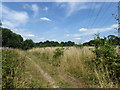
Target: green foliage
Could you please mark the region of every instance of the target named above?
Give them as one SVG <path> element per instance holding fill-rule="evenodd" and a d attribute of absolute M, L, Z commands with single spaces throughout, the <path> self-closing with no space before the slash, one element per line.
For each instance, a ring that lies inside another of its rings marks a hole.
<path fill-rule="evenodd" d="M 64 48 L 58 48 L 54 51 L 54 55 L 53 58 L 58 58 L 63 55 L 64 51 Z"/>
<path fill-rule="evenodd" d="M 8 49 L 2 51 L 2 88 L 14 88 L 21 87 L 21 84 L 23 76 L 23 72 L 25 68 L 24 69 L 24 64 L 25 62 L 23 57 L 21 58 L 19 58 L 19 55 L 13 50 L 6 50 Z"/>
<path fill-rule="evenodd" d="M 58 84 L 57 82 L 58 86 L 63 87 L 69 87 L 71 85 L 69 83 L 62 80 L 63 81 L 59 81 Z"/>
<path fill-rule="evenodd" d="M 30 49 L 34 47 L 49 47 L 64 46 L 74 46 L 75 44 L 75 43 L 70 41 L 66 42 L 62 42 L 60 43 L 53 41 L 48 41 L 48 40 L 44 42 L 35 43 L 30 39 L 26 39 L 28 40 L 23 41 L 23 37 L 22 39 L 21 35 L 19 35 L 15 33 L 14 33 L 10 30 L 9 29 L 0 27 L 0 41 L 2 42 L 2 46 L 5 47 L 13 48 L 17 48 L 25 50 Z M 0 45 L 1 47 L 1 43 Z"/>
<path fill-rule="evenodd" d="M 79 48 L 83 48 L 84 46 L 81 44 L 77 45 L 76 43 L 75 47 Z"/>
<path fill-rule="evenodd" d="M 21 35 L 16 34 L 11 31 L 10 30 L 6 28 L 2 28 L 2 46 L 5 47 L 19 48 L 21 48 L 21 46 L 23 39 L 21 36 Z"/>
<path fill-rule="evenodd" d="M 31 80 L 29 84 L 28 82 L 26 86 L 28 86 L 30 88 L 41 88 L 41 86 L 39 86 L 38 82 L 33 80 Z"/>
<path fill-rule="evenodd" d="M 68 71 L 72 76 L 76 78 L 80 78 L 81 76 L 81 72 L 74 68 L 70 68 Z"/>
<path fill-rule="evenodd" d="M 55 66 L 59 66 L 60 64 L 60 57 L 63 56 L 64 52 L 64 48 L 58 48 L 56 49 L 55 49 L 53 57 L 53 65 Z"/>
<path fill-rule="evenodd" d="M 22 49 L 25 50 L 30 49 L 34 47 L 34 42 L 30 39 L 25 40 L 22 44 Z"/>
<path fill-rule="evenodd" d="M 74 46 L 75 44 L 75 43 L 70 41 L 66 42 L 61 42 L 61 43 L 53 41 L 50 41 L 46 40 L 48 41 L 36 43 L 35 46 L 38 47 L 54 47 L 58 46 L 56 47 L 61 46 L 59 47 L 68 46 Z"/>
<path fill-rule="evenodd" d="M 112 35 L 110 35 L 106 37 L 103 38 L 103 39 L 98 36 L 100 35 L 96 35 L 98 38 L 93 40 L 91 40 L 88 42 L 83 43 L 84 46 L 97 46 L 97 44 L 105 45 L 104 44 L 106 40 L 109 40 L 107 41 L 113 45 L 120 45 L 120 38 L 116 36 Z M 99 40 L 97 39 L 99 38 Z"/>
<path fill-rule="evenodd" d="M 112 43 L 111 44 L 109 40 L 104 40 L 103 44 L 98 34 L 97 37 L 95 40 L 97 43 L 95 45 L 95 50 L 93 51 L 96 55 L 95 64 L 97 68 L 97 69 L 101 70 L 99 69 L 103 68 L 105 72 L 103 73 L 105 74 L 109 73 L 108 74 L 111 79 L 111 80 L 116 81 L 116 80 L 120 82 L 120 55 L 117 54 L 115 48 L 115 47 Z"/>

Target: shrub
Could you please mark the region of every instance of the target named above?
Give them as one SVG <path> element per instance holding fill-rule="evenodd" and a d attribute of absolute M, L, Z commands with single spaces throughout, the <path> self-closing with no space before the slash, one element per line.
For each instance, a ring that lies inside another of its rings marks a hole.
<path fill-rule="evenodd" d="M 24 65 L 24 58 L 22 58 L 24 57 L 20 58 L 18 53 L 14 50 L 10 50 L 4 49 L 6 50 L 2 50 L 2 88 L 14 88 L 21 87 L 23 82 L 24 81 L 21 81 L 23 77 Z"/>
<path fill-rule="evenodd" d="M 55 49 L 54 53 L 53 58 L 58 58 L 63 55 L 64 51 L 64 48 L 59 48 Z"/>
<path fill-rule="evenodd" d="M 60 58 L 63 54 L 64 52 L 64 48 L 59 48 L 55 49 L 53 57 L 53 65 L 56 66 L 60 66 Z"/>
<path fill-rule="evenodd" d="M 108 74 L 111 80 L 116 83 L 117 82 L 115 81 L 120 82 L 120 55 L 117 54 L 115 50 L 115 46 L 112 46 L 114 45 L 108 42 L 110 41 L 106 40 L 105 39 L 104 44 L 102 43 L 101 45 L 101 40 L 99 36 L 98 34 L 96 39 L 97 43 L 95 45 L 95 50 L 93 51 L 96 55 L 95 61 L 94 61 L 97 68 L 99 71 L 102 67 L 103 68 L 105 72 L 103 74 L 107 75 Z"/>

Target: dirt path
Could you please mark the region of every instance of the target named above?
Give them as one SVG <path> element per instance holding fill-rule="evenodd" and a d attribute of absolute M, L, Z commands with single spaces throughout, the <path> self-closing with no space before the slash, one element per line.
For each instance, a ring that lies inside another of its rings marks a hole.
<path fill-rule="evenodd" d="M 65 81 L 70 83 L 72 86 L 72 88 L 82 88 L 86 87 L 84 83 L 83 84 L 83 80 L 79 78 L 80 79 L 74 79 L 76 78 L 69 76 L 71 75 L 68 75 L 58 68 L 59 73 L 59 77 Z"/>
<path fill-rule="evenodd" d="M 44 71 L 39 65 L 34 62 L 31 58 L 27 57 L 35 66 L 39 71 L 44 78 L 49 82 L 50 86 L 52 86 L 54 88 L 59 88 L 59 86 L 57 86 L 54 79 L 49 75 L 47 74 L 49 73 L 44 72 Z"/>

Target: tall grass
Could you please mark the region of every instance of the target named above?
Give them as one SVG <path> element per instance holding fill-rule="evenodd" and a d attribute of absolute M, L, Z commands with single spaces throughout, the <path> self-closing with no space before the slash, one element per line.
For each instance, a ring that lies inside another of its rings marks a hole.
<path fill-rule="evenodd" d="M 35 48 L 28 51 L 29 52 L 33 55 L 33 54 L 37 56 L 35 57 L 39 57 L 39 59 L 46 63 L 55 66 L 53 67 L 58 69 L 56 70 L 60 70 L 55 72 L 63 72 L 61 73 L 66 74 L 70 76 L 75 78 L 76 79 L 81 80 L 81 83 L 84 83 L 85 86 L 81 86 L 84 87 L 101 88 L 108 88 L 106 87 L 111 88 L 118 87 L 118 85 L 112 82 L 112 81 L 109 76 L 109 75 L 102 74 L 105 72 L 103 69 L 103 67 L 100 67 L 102 68 L 98 70 L 96 66 L 94 65 L 93 61 L 96 57 L 92 50 L 94 50 L 94 48 L 92 47 L 85 47 L 81 48 L 75 47 L 65 47 L 64 49 L 59 47 L 59 49 L 63 50 L 64 51 L 59 58 L 53 58 L 55 55 L 54 51 L 55 53 L 57 48 L 58 47 L 52 48 L 53 47 L 49 47 L 45 48 Z M 60 64 L 58 66 L 54 65 L 54 63 Z M 108 70 L 106 69 L 107 72 Z M 58 53 L 60 53 L 59 51 Z M 59 59 L 59 63 L 58 61 Z"/>
<path fill-rule="evenodd" d="M 23 74 L 25 67 L 24 69 L 25 58 L 24 54 L 20 54 L 24 52 L 22 52 L 19 50 L 15 50 L 3 49 L 2 52 L 2 88 L 16 88 L 23 87 L 23 84 L 24 80 L 23 82 L 24 74 L 23 76 L 24 72 Z"/>
<path fill-rule="evenodd" d="M 57 84 L 61 87 L 71 87 L 71 88 L 76 86 L 80 83 L 81 86 L 79 87 L 84 87 L 84 88 L 88 87 L 95 88 L 117 88 L 118 86 L 118 84 L 113 82 L 110 77 L 109 75 L 109 71 L 106 67 L 106 70 L 102 64 L 101 63 L 101 67 L 99 69 L 93 62 L 95 61 L 96 57 L 95 53 L 93 53 L 94 47 L 81 47 L 83 48 L 75 47 L 48 47 L 44 48 L 34 48 L 26 51 L 16 50 L 3 50 L 3 56 L 2 60 L 3 68 L 3 86 L 1 86 L 7 88 L 26 87 L 51 87 L 49 85 L 41 75 L 38 69 L 36 69 L 34 65 L 27 57 L 28 57 L 35 62 L 46 72 L 53 78 L 54 78 Z M 24 78 L 20 77 L 23 75 L 24 77 L 23 73 L 26 73 Z M 71 77 L 72 79 L 72 80 L 70 79 Z M 27 82 L 26 80 L 27 78 Z"/>

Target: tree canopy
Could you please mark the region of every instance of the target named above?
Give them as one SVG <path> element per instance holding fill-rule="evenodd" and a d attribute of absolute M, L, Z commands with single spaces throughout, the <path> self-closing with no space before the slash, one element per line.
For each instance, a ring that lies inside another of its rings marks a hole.
<path fill-rule="evenodd" d="M 2 45 L 5 47 L 20 48 L 21 48 L 21 47 L 23 40 L 22 36 L 15 33 L 14 33 L 8 29 L 6 28 L 2 28 Z"/>

